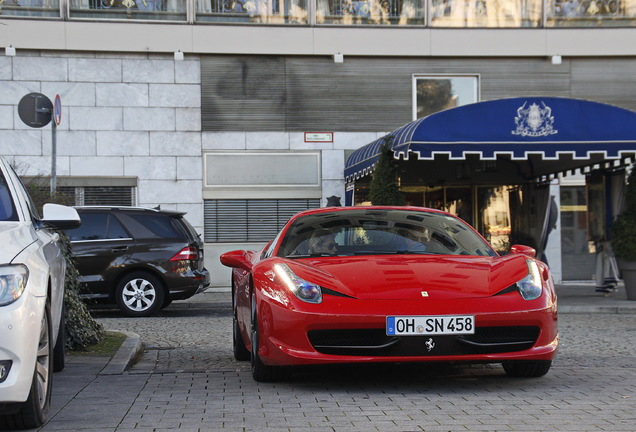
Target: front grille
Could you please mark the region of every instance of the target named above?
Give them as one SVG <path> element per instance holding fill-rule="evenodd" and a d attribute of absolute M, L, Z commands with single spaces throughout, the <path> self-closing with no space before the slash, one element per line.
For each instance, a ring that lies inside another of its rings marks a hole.
<path fill-rule="evenodd" d="M 384 329 L 353 329 L 331 330 L 313 330 L 308 333 L 309 339 L 315 350 L 321 353 L 333 355 L 362 356 L 435 356 L 485 354 L 521 351 L 531 348 L 536 341 L 540 330 L 537 326 L 500 326 L 498 327 L 478 327 L 474 335 L 395 336 L 387 336 Z"/>
<path fill-rule="evenodd" d="M 391 347 L 399 342 L 399 338 L 392 336 L 386 336 L 384 329 L 346 329 L 344 330 L 320 330 L 310 331 L 308 335 L 311 343 L 317 351 L 327 354 L 368 356 L 371 355 L 392 355 L 388 353 Z"/>

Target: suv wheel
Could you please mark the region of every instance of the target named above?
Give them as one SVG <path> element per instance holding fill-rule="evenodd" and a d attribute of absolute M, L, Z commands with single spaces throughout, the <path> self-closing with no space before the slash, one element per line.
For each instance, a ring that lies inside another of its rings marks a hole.
<path fill-rule="evenodd" d="M 164 289 L 160 280 L 152 274 L 145 272 L 134 272 L 125 276 L 118 284 L 116 290 L 116 301 L 120 309 L 125 315 L 137 317 L 152 315 L 160 309 L 164 303 Z"/>

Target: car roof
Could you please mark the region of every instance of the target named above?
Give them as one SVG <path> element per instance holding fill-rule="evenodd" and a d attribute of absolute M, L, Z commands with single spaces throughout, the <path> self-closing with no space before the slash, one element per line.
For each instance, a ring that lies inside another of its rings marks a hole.
<path fill-rule="evenodd" d="M 174 217 L 182 217 L 187 213 L 174 210 L 163 210 L 159 208 L 152 208 L 132 206 L 119 206 L 95 205 L 93 206 L 75 206 L 74 208 L 81 212 L 82 211 L 102 211 L 106 210 L 108 211 L 131 212 L 150 213 L 163 214 Z"/>

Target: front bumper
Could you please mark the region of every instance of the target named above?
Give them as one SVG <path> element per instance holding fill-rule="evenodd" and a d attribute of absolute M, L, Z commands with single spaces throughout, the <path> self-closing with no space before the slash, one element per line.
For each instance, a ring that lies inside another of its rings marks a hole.
<path fill-rule="evenodd" d="M 42 318 L 45 309 L 46 299 L 30 295 L 27 290 L 20 299 L 9 305 L 0 308 L 0 362 L 6 364 L 10 363 L 10 369 L 0 384 L 0 403 L 22 402 L 26 401 L 30 390 L 34 372 Z"/>
<path fill-rule="evenodd" d="M 270 365 L 296 365 L 330 363 L 373 362 L 478 362 L 495 363 L 510 360 L 552 360 L 556 355 L 558 344 L 557 303 L 549 303 L 546 297 L 532 301 L 518 300 L 512 293 L 508 296 L 472 299 L 406 301 L 366 301 L 325 296 L 323 303 L 318 305 L 284 305 L 263 295 L 258 305 L 259 331 L 262 336 L 259 354 L 263 363 Z M 458 315 L 475 314 L 476 331 L 474 335 L 418 336 L 387 336 L 385 329 L 387 315 Z"/>

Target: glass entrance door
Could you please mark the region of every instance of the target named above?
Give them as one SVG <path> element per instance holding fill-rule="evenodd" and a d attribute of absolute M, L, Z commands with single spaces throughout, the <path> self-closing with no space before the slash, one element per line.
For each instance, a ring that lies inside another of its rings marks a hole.
<path fill-rule="evenodd" d="M 476 229 L 490 242 L 494 249 L 500 252 L 507 252 L 511 244 L 510 238 L 512 229 L 513 213 L 517 196 L 513 192 L 516 187 L 508 186 L 486 186 L 477 188 L 477 220 Z"/>
<path fill-rule="evenodd" d="M 562 280 L 593 280 L 596 268 L 596 257 L 588 239 L 587 200 L 585 186 L 562 186 L 560 194 L 561 244 Z"/>

